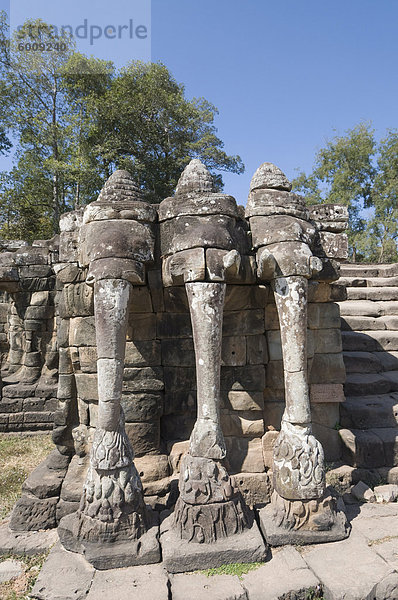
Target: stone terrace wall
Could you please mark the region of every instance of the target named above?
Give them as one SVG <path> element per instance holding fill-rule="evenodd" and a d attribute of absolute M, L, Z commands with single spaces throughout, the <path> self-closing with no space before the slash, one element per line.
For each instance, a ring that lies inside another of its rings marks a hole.
<path fill-rule="evenodd" d="M 11 300 L 6 292 L 0 292 L 0 365 L 6 361 L 9 347 L 8 338 L 8 315 L 10 308 Z"/>
<path fill-rule="evenodd" d="M 58 355 L 54 314 L 55 286 L 55 276 L 53 265 L 58 262 L 58 239 L 37 241 L 31 247 L 24 242 L 9 243 L 0 254 L 1 290 L 0 305 L 0 343 L 2 388 L 0 406 L 0 431 L 39 431 L 52 429 L 56 398 L 58 367 Z"/>
<path fill-rule="evenodd" d="M 53 439 L 65 457 L 74 455 L 60 493 L 57 518 L 77 508 L 88 464 L 88 453 L 97 418 L 96 344 L 93 311 L 93 291 L 85 282 L 87 272 L 78 264 L 80 213 L 70 213 L 63 218 L 59 250 L 54 241 L 36 242 L 36 246 L 2 254 L 4 263 L 13 259 L 20 275 L 5 300 L 10 300 L 9 309 L 3 309 L 2 333 L 7 331 L 9 349 L 3 372 L 4 387 L 0 405 L 0 431 L 42 430 L 54 427 Z M 172 505 L 181 455 L 186 451 L 196 414 L 195 367 L 191 325 L 185 289 L 181 287 L 164 288 L 159 268 L 148 272 L 148 286 L 134 287 L 131 304 L 124 376 L 123 406 L 126 419 L 126 429 L 134 447 L 147 501 L 154 506 Z M 229 473 L 238 474 L 237 480 L 250 504 L 267 499 L 271 490 L 270 470 L 272 463 L 272 451 L 284 406 L 284 386 L 279 326 L 272 292 L 269 285 L 228 285 L 224 313 L 221 382 L 222 396 L 222 423 L 228 451 Z M 338 302 L 345 299 L 345 286 L 327 282 L 337 276 L 332 272 L 328 281 L 310 281 L 308 314 L 309 368 L 314 432 L 324 446 L 327 461 L 337 461 L 341 454 L 337 428 L 345 374 L 342 353 Z"/>
<path fill-rule="evenodd" d="M 132 442 L 147 501 L 153 506 L 171 503 L 181 457 L 188 447 L 188 441 L 196 416 L 195 363 L 191 324 L 186 293 L 183 287 L 163 288 L 160 269 L 148 272 L 148 286 L 134 287 L 131 300 L 123 386 L 123 405 L 126 421 L 126 430 Z M 229 472 L 235 474 L 250 503 L 256 502 L 256 492 L 263 502 L 271 490 L 270 474 L 272 451 L 284 406 L 284 386 L 280 334 L 273 294 L 269 286 L 257 285 L 228 285 L 224 313 L 221 380 L 222 398 L 222 424 L 228 451 Z M 61 492 L 60 516 L 77 507 L 88 463 L 87 454 L 97 418 L 96 344 L 93 311 L 93 291 L 85 282 L 86 272 L 78 266 L 75 224 L 71 222 L 61 235 L 60 264 L 57 268 L 59 313 L 58 334 L 60 361 L 58 407 L 55 417 L 54 440 L 62 451 L 76 452 Z M 324 447 L 327 461 L 337 461 L 341 454 L 338 433 L 339 403 L 344 400 L 343 387 L 345 372 L 342 356 L 339 307 L 336 302 L 345 298 L 345 288 L 337 284 L 311 281 L 309 288 L 309 367 L 314 429 Z"/>

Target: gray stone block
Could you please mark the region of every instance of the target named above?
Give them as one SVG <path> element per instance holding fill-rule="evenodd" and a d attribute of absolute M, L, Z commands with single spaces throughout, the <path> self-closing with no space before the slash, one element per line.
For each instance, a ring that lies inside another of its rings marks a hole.
<path fill-rule="evenodd" d="M 346 374 L 342 354 L 315 354 L 309 375 L 309 383 L 314 384 L 320 383 L 331 384 L 340 384 L 345 382 L 346 378 Z"/>
<path fill-rule="evenodd" d="M 29 476 L 24 482 L 22 486 L 22 491 L 32 494 L 38 498 L 42 499 L 59 495 L 62 483 L 66 473 L 66 468 L 59 470 L 50 469 L 48 459 L 45 459 L 38 467 L 31 472 Z"/>
<path fill-rule="evenodd" d="M 165 363 L 161 361 L 161 343 L 157 340 L 146 340 L 142 341 L 136 340 L 135 342 L 126 342 L 125 361 L 125 367 L 152 366 L 158 366 Z"/>
<path fill-rule="evenodd" d="M 64 502 L 80 502 L 81 494 L 82 496 L 83 486 L 89 465 L 89 457 L 87 456 L 81 458 L 76 455 L 72 457 L 66 476 L 62 485 L 60 497 Z"/>
<path fill-rule="evenodd" d="M 392 568 L 373 551 L 366 543 L 362 535 L 354 533 L 346 540 L 331 544 L 323 544 L 311 550 L 305 554 L 305 561 L 318 578 L 322 581 L 326 597 L 333 598 L 351 598 L 355 600 L 362 600 L 375 597 L 372 593 L 375 586 L 391 573 Z"/>
<path fill-rule="evenodd" d="M 83 373 L 75 373 L 75 379 L 78 397 L 84 401 L 98 401 L 98 383 L 97 374 Z"/>
<path fill-rule="evenodd" d="M 159 543 L 159 528 L 156 513 L 153 513 L 154 525 L 137 540 L 130 540 L 116 541 L 107 543 L 103 542 L 91 542 L 78 540 L 76 536 L 79 525 L 75 514 L 71 514 L 64 517 L 61 521 L 58 527 L 58 531 L 61 542 L 64 547 L 72 552 L 83 554 L 85 559 L 96 569 L 101 570 L 115 569 L 116 568 L 151 564 L 160 562 L 161 557 Z"/>
<path fill-rule="evenodd" d="M 129 393 L 122 396 L 121 404 L 123 408 L 126 422 L 146 422 L 157 421 L 163 413 L 163 393 L 148 393 Z"/>
<path fill-rule="evenodd" d="M 268 360 L 268 353 L 266 337 L 265 335 L 250 335 L 246 337 L 246 342 L 247 364 L 267 364 Z"/>
<path fill-rule="evenodd" d="M 265 330 L 264 319 L 264 309 L 252 309 L 254 310 L 236 311 L 230 311 L 224 310 L 222 330 L 224 336 L 236 336 L 262 334 Z"/>
<path fill-rule="evenodd" d="M 264 285 L 243 286 L 239 285 L 227 285 L 224 307 L 224 310 L 229 311 L 253 309 L 263 309 L 266 303 L 270 293 L 270 286 L 266 284 Z"/>
<path fill-rule="evenodd" d="M 131 600 L 132 594 L 137 598 L 145 598 L 145 600 L 168 600 L 169 593 L 168 586 L 168 576 L 166 570 L 161 565 L 139 566 L 129 567 L 122 569 L 116 569 L 109 571 L 96 571 L 94 575 L 93 583 L 85 600 L 108 600 L 113 597 L 116 600 Z"/>
<path fill-rule="evenodd" d="M 341 334 L 340 329 L 334 329 L 318 329 L 313 331 L 314 347 L 314 353 L 342 353 L 342 345 Z"/>
<path fill-rule="evenodd" d="M 281 546 L 289 544 L 297 544 L 302 545 L 323 543 L 333 541 L 343 540 L 348 537 L 351 527 L 344 512 L 338 511 L 333 526 L 328 530 L 320 531 L 305 529 L 289 529 L 278 526 L 276 521 L 273 507 L 269 504 L 259 510 L 258 515 L 261 530 L 268 543 L 272 546 Z"/>
<path fill-rule="evenodd" d="M 31 592 L 31 597 L 38 600 L 81 600 L 86 597 L 87 593 L 90 588 L 94 574 L 94 569 L 83 557 L 77 554 L 72 554 L 63 549 L 59 542 L 52 550 L 43 567 Z"/>
<path fill-rule="evenodd" d="M 240 437 L 226 437 L 225 439 L 227 450 L 227 459 L 229 466 L 229 473 L 236 473 L 245 472 L 252 473 L 260 473 L 264 472 L 264 461 L 262 453 L 261 437 L 252 439 Z"/>
<path fill-rule="evenodd" d="M 24 568 L 22 563 L 15 560 L 10 559 L 4 560 L 0 563 L 0 584 L 9 582 L 18 577 L 24 572 Z"/>
<path fill-rule="evenodd" d="M 126 423 L 126 432 L 133 446 L 134 452 L 137 456 L 141 456 L 147 453 L 159 452 L 160 442 L 160 426 L 159 422 L 151 422 L 149 423 Z"/>
<path fill-rule="evenodd" d="M 58 536 L 55 529 L 51 530 L 14 532 L 10 530 L 7 522 L 0 525 L 0 554 L 25 554 L 30 556 L 32 555 L 46 553 L 58 540 Z"/>
<path fill-rule="evenodd" d="M 192 338 L 192 328 L 189 314 L 179 313 L 163 313 L 157 315 L 157 336 L 153 337 L 166 338 Z"/>
<path fill-rule="evenodd" d="M 371 468 L 381 467 L 385 465 L 385 456 L 383 443 L 379 436 L 370 430 L 348 429 L 339 429 L 339 433 L 342 443 L 342 453 L 343 459 L 353 466 Z"/>
<path fill-rule="evenodd" d="M 195 365 L 195 358 L 194 347 L 192 338 L 185 338 L 177 340 L 175 339 L 165 339 L 161 341 L 162 357 L 162 365 L 167 366 L 171 366 L 182 367 L 186 366 L 190 367 Z"/>
<path fill-rule="evenodd" d="M 124 374 L 122 391 L 127 392 L 161 391 L 164 387 L 163 376 L 163 367 L 133 367 L 133 368 L 124 368 Z"/>
<path fill-rule="evenodd" d="M 149 313 L 153 312 L 153 308 L 152 303 L 151 294 L 147 286 L 133 286 L 130 293 L 129 310 L 132 313 Z"/>
<path fill-rule="evenodd" d="M 245 503 L 251 508 L 257 505 L 262 505 L 270 502 L 271 494 L 273 489 L 272 486 L 272 482 L 268 473 L 239 473 L 233 476 L 238 487 L 243 496 Z"/>
<path fill-rule="evenodd" d="M 265 560 L 267 550 L 255 521 L 250 529 L 246 529 L 242 533 L 226 538 L 222 538 L 211 544 L 200 544 L 180 539 L 173 525 L 174 515 L 172 514 L 161 523 L 160 530 L 160 538 L 162 549 L 163 563 L 168 572 L 175 573 L 217 567 L 223 564 L 239 562 L 261 562 Z"/>
<path fill-rule="evenodd" d="M 242 577 L 242 584 L 247 591 L 249 600 L 278 600 L 290 598 L 297 600 L 306 600 L 311 597 L 316 598 L 321 596 L 321 585 L 319 580 L 309 568 L 297 550 L 289 545 L 279 551 L 272 550 L 272 559 L 258 569 L 251 571 Z"/>
<path fill-rule="evenodd" d="M 242 339 L 242 337 L 233 337 L 229 336 L 227 337 L 223 337 L 222 341 L 221 358 L 221 364 L 224 366 L 242 366 L 246 365 L 246 345 Z M 258 362 L 254 364 L 260 364 L 260 361 L 256 361 Z"/>
<path fill-rule="evenodd" d="M 221 379 L 220 384 L 222 390 L 231 391 L 229 390 L 240 391 L 262 391 L 265 386 L 265 369 L 263 365 L 248 365 L 244 367 L 233 367 L 221 366 Z"/>
<path fill-rule="evenodd" d="M 57 505 L 56 510 L 56 515 L 57 523 L 59 523 L 62 518 L 67 515 L 71 514 L 75 512 L 79 509 L 80 502 L 71 502 L 60 499 Z"/>
<path fill-rule="evenodd" d="M 256 411 L 263 410 L 264 406 L 264 397 L 262 391 L 234 391 L 232 390 L 225 394 L 222 400 L 223 407 L 233 410 L 242 411 Z"/>
<path fill-rule="evenodd" d="M 88 316 L 90 317 L 77 317 L 70 319 L 69 344 L 71 346 L 96 346 L 95 326 L 94 317 Z"/>
<path fill-rule="evenodd" d="M 201 574 L 175 574 L 170 577 L 171 589 L 171 593 L 173 600 L 187 600 L 188 597 L 191 600 L 247 600 L 247 594 L 237 576 L 225 575 L 220 575 L 216 577 L 211 577 Z"/>
<path fill-rule="evenodd" d="M 129 317 L 129 322 L 127 336 L 127 341 L 137 341 L 135 340 L 143 341 L 148 340 L 152 341 L 157 337 L 156 328 L 156 315 L 152 313 L 137 313 L 133 314 L 131 313 Z"/>
<path fill-rule="evenodd" d="M 59 497 L 52 497 L 43 499 L 39 499 L 31 494 L 24 493 L 14 506 L 10 521 L 10 528 L 14 531 L 37 531 L 43 529 L 51 529 L 56 527 L 56 505 Z"/>
<path fill-rule="evenodd" d="M 261 437 L 264 432 L 264 428 L 263 415 L 262 411 L 227 411 L 225 408 L 221 413 L 221 425 L 224 435 L 229 436 L 240 436 L 253 438 L 254 437 Z"/>

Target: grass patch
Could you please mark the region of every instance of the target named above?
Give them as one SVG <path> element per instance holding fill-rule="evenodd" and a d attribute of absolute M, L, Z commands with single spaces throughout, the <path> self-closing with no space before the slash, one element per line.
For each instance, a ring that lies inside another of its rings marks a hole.
<path fill-rule="evenodd" d="M 17 578 L 9 582 L 0 585 L 0 596 L 1 600 L 27 600 L 32 589 L 35 583 L 39 573 L 47 557 L 49 552 L 32 556 L 18 555 L 5 555 L 0 557 L 0 560 L 12 559 L 21 562 L 24 568 L 24 572 Z"/>
<path fill-rule="evenodd" d="M 198 571 L 198 572 L 207 576 L 224 575 L 235 575 L 241 578 L 245 574 L 252 570 L 254 570 L 265 564 L 257 562 L 258 563 L 235 563 L 223 565 L 219 567 Z"/>
<path fill-rule="evenodd" d="M 54 449 L 54 445 L 51 439 L 51 435 L 47 434 L 32 436 L 12 436 L 4 434 L 0 434 L 0 522 L 8 515 L 21 493 L 21 487 L 23 482 L 32 470 Z"/>

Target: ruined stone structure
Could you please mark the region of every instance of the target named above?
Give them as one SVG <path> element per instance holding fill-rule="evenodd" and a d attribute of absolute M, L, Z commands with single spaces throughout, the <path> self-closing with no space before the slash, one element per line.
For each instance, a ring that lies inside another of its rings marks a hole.
<path fill-rule="evenodd" d="M 338 260 L 346 258 L 346 210 L 339 206 L 306 207 L 302 198 L 290 192 L 291 186 L 277 166 L 264 162 L 253 177 L 246 211 L 231 196 L 213 192 L 211 174 L 196 159 L 184 170 L 173 197 L 166 199 L 157 207 L 145 203 L 127 171 L 116 171 L 106 183 L 96 203 L 62 217 L 60 238 L 0 253 L 0 282 L 7 321 L 4 331 L 9 341 L 0 409 L 2 430 L 24 429 L 27 399 L 39 399 L 54 423 L 53 438 L 58 449 L 24 482 L 24 493 L 14 509 L 10 525 L 15 531 L 53 527 L 60 521 L 60 538 L 67 548 L 84 553 L 98 568 L 159 561 L 157 510 L 174 510 L 160 527 L 163 558 L 171 572 L 227 562 L 262 560 L 266 551 L 251 509 L 261 504 L 260 525 L 268 543 L 341 539 L 348 534 L 345 518 L 325 484 L 324 460 L 340 459 L 337 425 L 345 373 L 341 350 L 340 317 L 336 301 L 344 299 L 345 288 L 332 283 L 339 277 Z M 57 388 L 56 411 L 53 395 Z"/>

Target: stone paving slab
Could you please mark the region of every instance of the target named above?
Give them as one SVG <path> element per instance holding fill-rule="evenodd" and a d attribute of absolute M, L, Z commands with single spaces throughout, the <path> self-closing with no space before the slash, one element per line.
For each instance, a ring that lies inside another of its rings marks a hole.
<path fill-rule="evenodd" d="M 267 549 L 255 520 L 251 528 L 228 538 L 222 538 L 211 544 L 190 543 L 186 540 L 180 540 L 173 526 L 174 515 L 172 514 L 163 521 L 160 528 L 163 563 L 167 570 L 172 573 L 176 573 L 218 567 L 224 564 L 237 563 L 262 562 L 267 554 Z"/>
<path fill-rule="evenodd" d="M 292 546 L 287 546 L 279 550 L 273 552 L 272 559 L 257 569 L 250 572 L 242 577 L 242 585 L 248 591 L 248 600 L 279 600 L 282 598 L 294 598 L 294 600 L 305 600 L 310 597 L 310 593 L 320 590 L 320 581 L 309 568 L 297 550 Z"/>
<path fill-rule="evenodd" d="M 372 550 L 380 556 L 394 569 L 398 572 L 398 536 L 396 537 L 388 538 L 384 538 L 384 541 L 381 540 L 372 544 Z"/>
<path fill-rule="evenodd" d="M 38 600 L 80 600 L 86 597 L 87 593 L 90 588 L 94 575 L 94 569 L 81 555 L 64 550 L 59 541 L 51 551 L 40 573 L 31 593 L 31 597 Z M 112 594 L 111 587 L 108 591 L 109 597 L 113 600 L 117 600 Z"/>
<path fill-rule="evenodd" d="M 382 504 L 370 503 L 359 505 L 358 504 L 349 506 L 346 511 L 348 516 L 355 531 L 360 533 L 365 537 L 368 542 L 375 542 L 379 540 L 385 540 L 396 537 L 396 544 L 398 548 L 398 503 Z"/>
<path fill-rule="evenodd" d="M 15 578 L 22 574 L 24 568 L 22 564 L 18 561 L 9 559 L 4 561 L 0 562 L 0 584 L 10 581 Z"/>
<path fill-rule="evenodd" d="M 65 551 L 59 543 L 52 549 L 33 589 L 32 598 L 39 600 L 153 600 L 304 600 L 320 597 L 329 600 L 398 600 L 398 503 L 385 504 L 374 504 L 350 505 L 347 510 L 352 526 L 351 536 L 343 541 L 307 546 L 288 546 L 272 549 L 272 558 L 256 569 L 242 576 L 240 581 L 236 576 L 224 575 L 208 576 L 196 573 L 168 575 L 164 567 L 165 563 L 97 571 L 79 554 Z M 17 535 L 19 547 L 29 547 L 32 554 L 34 534 Z M 4 528 L 0 528 L 0 542 L 2 533 L 4 538 Z M 42 532 L 37 539 L 44 540 L 42 534 L 47 532 Z"/>
<path fill-rule="evenodd" d="M 137 566 L 111 570 L 107 571 L 96 571 L 93 580 L 89 593 L 85 600 L 168 600 L 168 578 L 166 570 L 160 565 L 149 565 L 147 566 Z M 192 597 L 187 595 L 185 599 L 195 600 Z"/>
<path fill-rule="evenodd" d="M 171 593 L 172 600 L 248 600 L 247 594 L 237 576 L 228 575 L 208 576 L 202 574 L 191 573 L 187 574 L 170 575 Z"/>
<path fill-rule="evenodd" d="M 322 583 L 324 588 L 324 595 L 326 600 L 367 600 L 376 585 L 392 573 L 392 569 L 368 544 L 368 540 L 360 533 L 353 529 L 349 538 L 343 541 L 318 545 L 308 549 L 303 549 L 303 557 L 306 563 Z"/>
<path fill-rule="evenodd" d="M 4 522 L 0 527 L 0 554 L 22 554 L 31 555 L 45 553 L 58 541 L 58 535 L 56 530 L 40 531 L 20 532 L 16 533 L 11 531 L 8 526 L 8 522 Z"/>

